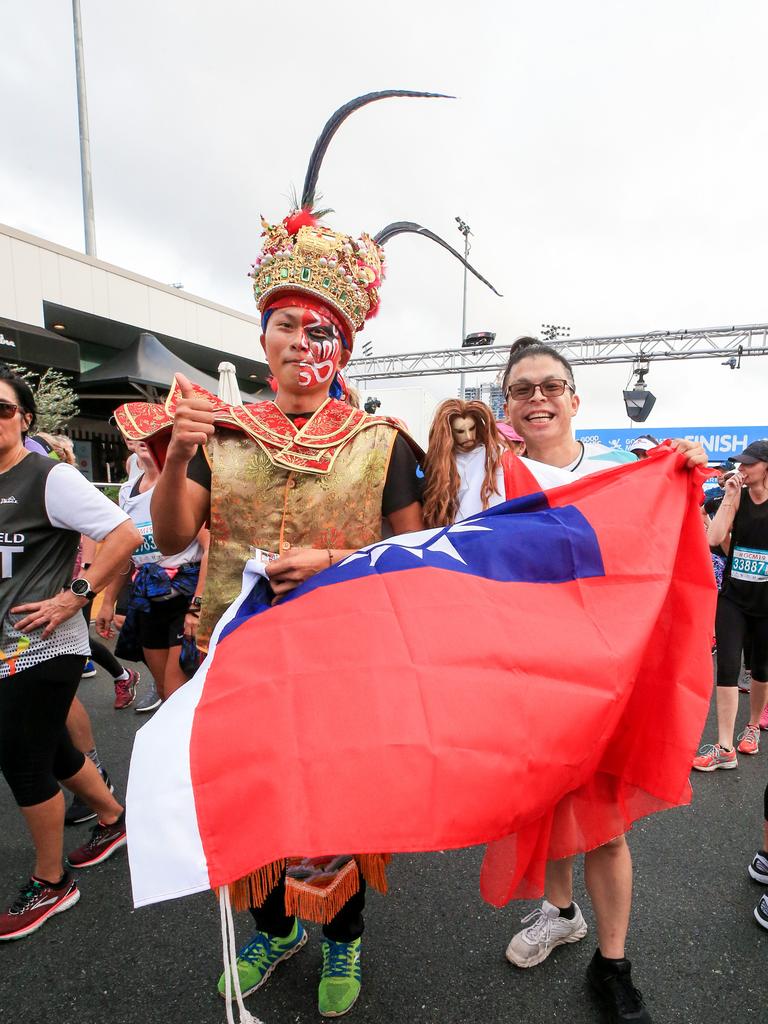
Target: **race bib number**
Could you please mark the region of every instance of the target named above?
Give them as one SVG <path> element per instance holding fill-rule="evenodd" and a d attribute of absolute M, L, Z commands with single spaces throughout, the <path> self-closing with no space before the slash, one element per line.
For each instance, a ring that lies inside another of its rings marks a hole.
<path fill-rule="evenodd" d="M 132 556 L 133 563 L 138 566 L 158 562 L 164 557 L 157 547 L 154 540 L 152 522 L 137 523 L 136 525 L 142 538 L 142 543 L 140 547 L 136 549 Z"/>
<path fill-rule="evenodd" d="M 742 581 L 760 583 L 768 581 L 768 551 L 757 549 L 735 547 L 732 560 L 731 577 Z"/>

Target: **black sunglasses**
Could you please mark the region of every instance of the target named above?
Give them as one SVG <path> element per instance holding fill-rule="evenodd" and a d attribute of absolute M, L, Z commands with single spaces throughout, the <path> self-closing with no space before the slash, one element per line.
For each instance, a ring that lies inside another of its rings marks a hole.
<path fill-rule="evenodd" d="M 522 381 L 511 384 L 507 389 L 507 397 L 515 401 L 521 401 L 529 399 L 535 394 L 536 387 L 540 389 L 542 396 L 547 397 L 557 397 L 562 396 L 566 388 L 575 393 L 574 387 L 565 379 L 551 378 L 539 383 L 534 383 Z"/>
<path fill-rule="evenodd" d="M 19 405 L 7 402 L 0 401 L 0 419 L 9 420 L 13 418 L 19 409 Z"/>

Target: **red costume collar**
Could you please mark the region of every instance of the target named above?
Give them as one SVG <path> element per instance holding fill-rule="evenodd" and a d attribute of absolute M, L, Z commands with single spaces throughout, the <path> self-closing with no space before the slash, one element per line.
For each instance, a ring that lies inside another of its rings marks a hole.
<path fill-rule="evenodd" d="M 212 402 L 216 426 L 242 431 L 259 445 L 274 465 L 292 471 L 323 475 L 329 473 L 339 452 L 361 430 L 384 423 L 401 430 L 399 423 L 384 417 L 374 417 L 341 401 L 329 398 L 299 430 L 271 400 L 243 406 L 230 406 L 197 385 L 193 385 L 195 394 Z M 163 464 L 175 412 L 181 393 L 175 381 L 165 404 L 129 403 L 118 408 L 114 415 L 117 424 L 126 440 L 146 440 L 158 462 Z"/>

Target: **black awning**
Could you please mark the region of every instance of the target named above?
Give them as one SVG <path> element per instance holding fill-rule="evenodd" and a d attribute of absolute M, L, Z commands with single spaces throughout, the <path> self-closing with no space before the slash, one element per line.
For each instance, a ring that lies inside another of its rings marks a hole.
<path fill-rule="evenodd" d="M 55 333 L 36 326 L 0 318 L 0 359 L 10 362 L 41 369 L 52 368 L 79 375 L 80 367 L 80 351 L 77 342 L 61 337 Z"/>
<path fill-rule="evenodd" d="M 89 392 L 109 390 L 123 392 L 127 389 L 138 391 L 149 388 L 165 391 L 169 390 L 175 374 L 179 372 L 216 395 L 218 388 L 218 378 L 210 376 L 176 356 L 152 334 L 142 332 L 131 346 L 117 352 L 114 357 L 93 369 L 81 374 L 77 392 L 86 399 Z M 244 394 L 243 399 L 254 401 L 253 396 Z"/>

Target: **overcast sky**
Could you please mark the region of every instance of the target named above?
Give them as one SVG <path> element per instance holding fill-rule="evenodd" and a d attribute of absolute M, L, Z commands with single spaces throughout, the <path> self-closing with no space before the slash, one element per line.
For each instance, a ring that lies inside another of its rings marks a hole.
<path fill-rule="evenodd" d="M 355 113 L 333 141 L 319 179 L 331 225 L 356 234 L 401 219 L 418 220 L 460 247 L 454 216 L 460 214 L 473 228 L 471 259 L 505 296 L 500 300 L 470 278 L 467 331 L 490 329 L 505 343 L 548 322 L 569 325 L 573 336 L 767 322 L 768 164 L 765 57 L 768 40 L 768 6 L 761 0 L 553 0 L 468 3 L 390 0 L 386 6 L 343 2 L 268 5 L 250 0 L 132 0 L 131 4 L 82 0 L 99 258 L 165 282 L 180 281 L 193 293 L 253 314 L 247 267 L 259 249 L 259 213 L 274 221 L 286 215 L 291 185 L 300 189 L 313 142 L 331 111 L 355 95 L 383 88 L 412 88 L 456 94 L 449 100 L 388 100 Z M 69 0 L 34 0 L 0 6 L 0 119 L 0 221 L 77 249 L 83 249 L 71 7 Z M 404 236 L 390 242 L 381 314 L 365 330 L 377 353 L 450 347 L 460 341 L 462 269 L 450 256 L 420 237 Z M 767 423 L 768 358 L 760 357 L 733 372 L 716 361 L 654 365 L 647 381 L 659 400 L 649 425 Z M 630 367 L 580 369 L 583 426 L 627 425 L 620 394 Z M 432 390 L 454 395 L 459 379 L 445 376 Z"/>

